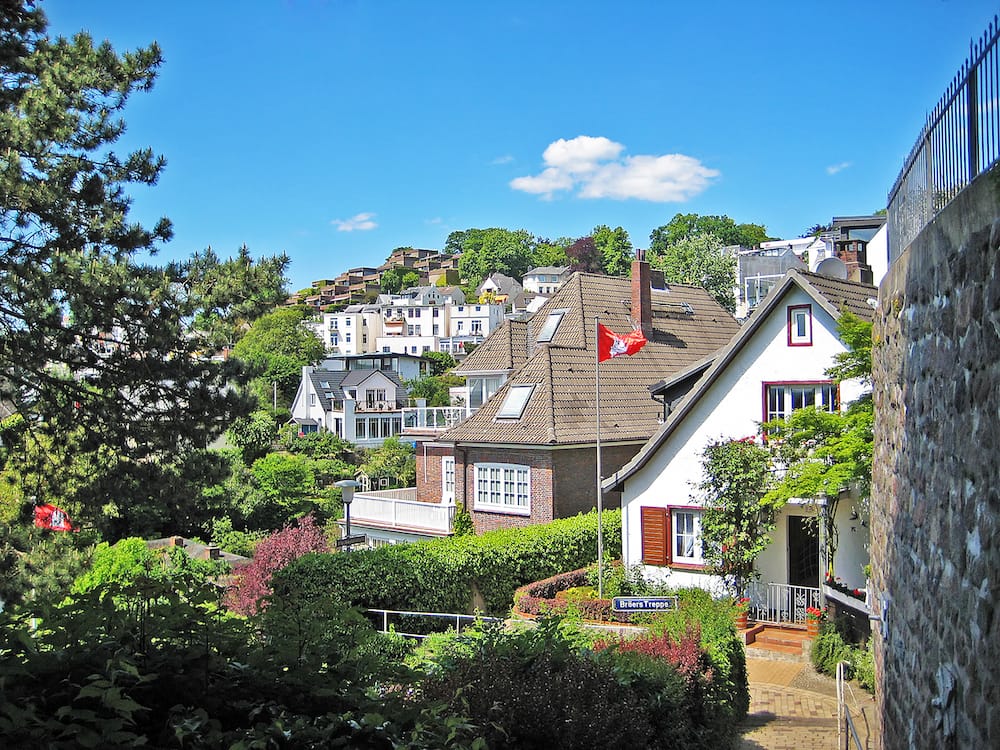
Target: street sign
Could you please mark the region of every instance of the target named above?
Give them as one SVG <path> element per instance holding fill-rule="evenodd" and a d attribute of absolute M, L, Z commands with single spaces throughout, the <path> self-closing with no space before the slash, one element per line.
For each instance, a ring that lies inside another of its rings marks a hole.
<path fill-rule="evenodd" d="M 364 535 L 353 535 L 336 540 L 336 547 L 339 548 L 357 545 L 366 544 L 368 538 Z"/>
<path fill-rule="evenodd" d="M 659 612 L 677 610 L 679 601 L 677 596 L 660 597 L 650 596 L 648 597 L 614 597 L 612 601 L 613 612 Z"/>

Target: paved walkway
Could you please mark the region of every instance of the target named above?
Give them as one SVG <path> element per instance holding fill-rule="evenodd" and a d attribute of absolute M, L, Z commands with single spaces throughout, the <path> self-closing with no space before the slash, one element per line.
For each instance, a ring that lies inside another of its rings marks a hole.
<path fill-rule="evenodd" d="M 751 701 L 742 739 L 737 746 L 740 750 L 794 750 L 838 748 L 837 706 L 835 680 L 819 674 L 807 663 L 750 658 L 747 660 Z M 862 708 L 869 725 L 874 729 L 874 701 L 868 693 L 853 685 L 847 694 L 862 740 L 869 748 L 874 746 L 874 739 L 866 729 L 865 720 L 861 715 Z"/>

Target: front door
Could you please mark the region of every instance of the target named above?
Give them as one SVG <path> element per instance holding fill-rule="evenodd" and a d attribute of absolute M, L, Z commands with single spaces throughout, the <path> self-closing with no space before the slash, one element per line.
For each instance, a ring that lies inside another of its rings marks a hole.
<path fill-rule="evenodd" d="M 789 515 L 788 520 L 788 584 L 795 586 L 805 586 L 815 588 L 819 586 L 820 561 L 819 544 L 816 521 L 802 516 Z"/>

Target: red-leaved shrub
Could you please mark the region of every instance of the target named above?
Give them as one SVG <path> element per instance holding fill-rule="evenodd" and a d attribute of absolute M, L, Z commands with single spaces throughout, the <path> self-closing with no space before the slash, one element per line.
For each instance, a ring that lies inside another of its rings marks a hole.
<path fill-rule="evenodd" d="M 613 647 L 617 653 L 636 653 L 652 658 L 665 660 L 675 667 L 688 685 L 700 680 L 706 684 L 712 682 L 712 669 L 705 653 L 701 646 L 701 634 L 699 626 L 693 625 L 687 628 L 685 633 L 679 640 L 675 640 L 669 635 L 642 637 L 617 640 L 599 640 L 593 644 L 594 651 L 602 651 Z"/>
<path fill-rule="evenodd" d="M 255 614 L 264 604 L 264 600 L 271 592 L 271 578 L 274 572 L 283 568 L 296 559 L 310 552 L 327 552 L 329 548 L 323 530 L 317 525 L 313 515 L 300 518 L 297 526 L 287 526 L 258 543 L 255 549 L 253 559 L 248 563 L 235 569 L 234 574 L 235 582 L 226 592 L 226 605 L 234 612 L 247 616 Z"/>

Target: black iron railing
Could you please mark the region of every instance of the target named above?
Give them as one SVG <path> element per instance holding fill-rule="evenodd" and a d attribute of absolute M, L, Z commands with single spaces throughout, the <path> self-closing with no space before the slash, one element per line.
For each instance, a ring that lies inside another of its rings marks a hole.
<path fill-rule="evenodd" d="M 1000 25 L 996 16 L 978 42 L 970 42 L 970 55 L 928 118 L 896 181 L 889 194 L 888 213 L 890 261 L 895 259 L 936 215 L 977 176 L 991 167 L 1000 157 L 1000 58 L 997 47 Z"/>

